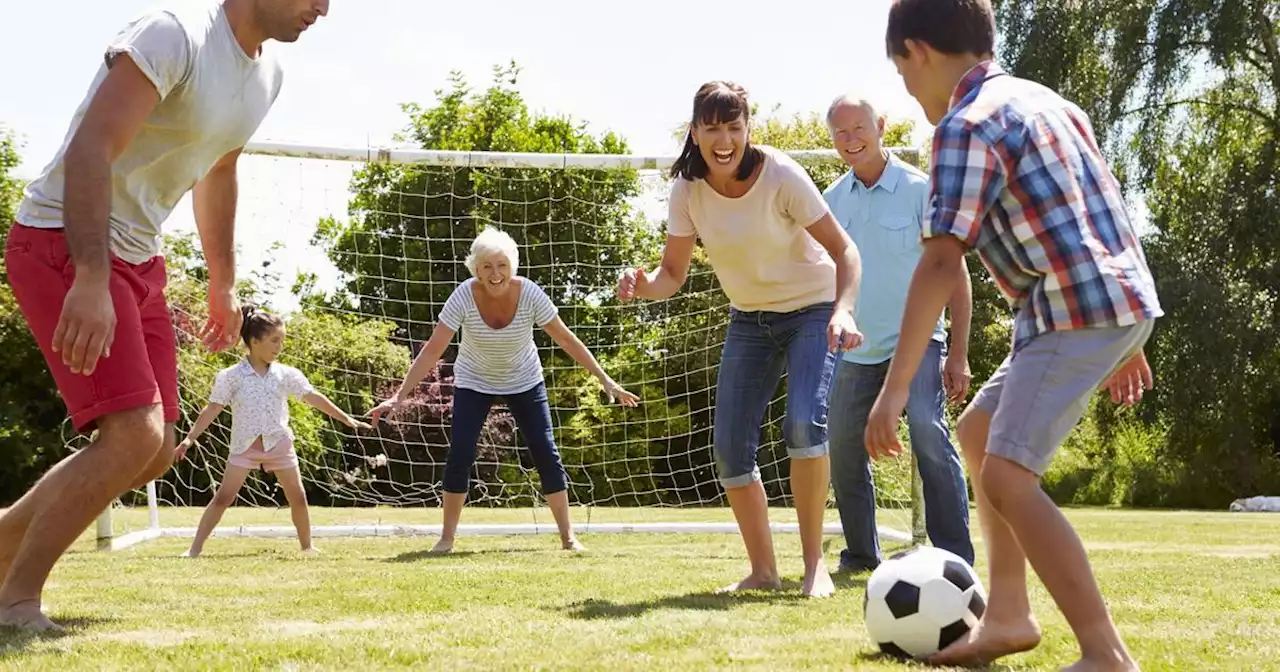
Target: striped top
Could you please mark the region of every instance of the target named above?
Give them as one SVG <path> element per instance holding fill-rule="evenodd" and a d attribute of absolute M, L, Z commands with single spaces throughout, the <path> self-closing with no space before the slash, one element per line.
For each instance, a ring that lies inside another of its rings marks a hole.
<path fill-rule="evenodd" d="M 989 60 L 973 68 L 955 88 L 951 110 L 936 127 L 933 146 L 931 203 L 922 231 L 925 238 L 951 234 L 976 250 L 1015 312 L 1013 350 L 1046 332 L 1085 328 L 1126 326 L 1163 315 L 1152 276 L 1118 184 L 1100 152 L 1085 112 L 1042 85 L 1010 76 Z"/>
<path fill-rule="evenodd" d="M 511 323 L 500 329 L 495 329 L 486 324 L 476 304 L 473 292 L 474 278 L 461 283 L 446 302 L 439 316 L 440 322 L 456 332 L 461 330 L 461 342 L 454 366 L 454 387 L 487 394 L 500 395 L 516 394 L 531 389 L 543 380 L 543 370 L 533 338 L 533 326 L 544 327 L 558 316 L 558 310 L 541 288 L 530 279 L 521 277 L 517 307 Z"/>

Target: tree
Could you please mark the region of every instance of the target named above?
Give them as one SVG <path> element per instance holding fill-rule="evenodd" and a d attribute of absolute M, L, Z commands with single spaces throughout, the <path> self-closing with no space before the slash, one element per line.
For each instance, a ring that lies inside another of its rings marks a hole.
<path fill-rule="evenodd" d="M 1045 83 L 1081 105 L 1092 117 L 1094 129 L 1131 198 L 1145 200 L 1152 217 L 1144 242 L 1165 313 L 1147 350 L 1158 378 L 1157 389 L 1139 406 L 1137 420 L 1162 429 L 1163 443 L 1152 448 L 1145 488 L 1135 495 L 1135 503 L 1222 507 L 1235 497 L 1280 489 L 1280 345 L 1278 341 L 1280 284 L 1277 180 L 1280 121 L 1280 47 L 1277 43 L 1278 3 L 1253 0 L 1232 3 L 1191 0 L 1102 0 L 1084 3 L 1035 0 L 1003 0 L 996 3 L 1003 48 L 1001 59 L 1012 73 Z M 1094 415 L 1106 444 L 1125 423 L 1112 408 L 1101 404 Z M 1101 472 L 1122 457 L 1103 449 L 1095 466 Z"/>

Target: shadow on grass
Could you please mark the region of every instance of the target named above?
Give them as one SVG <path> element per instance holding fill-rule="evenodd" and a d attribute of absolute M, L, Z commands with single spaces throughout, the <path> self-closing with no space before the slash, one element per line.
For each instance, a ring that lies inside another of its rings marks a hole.
<path fill-rule="evenodd" d="M 569 617 L 581 620 L 617 619 L 635 617 L 657 610 L 728 610 L 744 605 L 757 604 L 796 605 L 806 603 L 809 599 L 800 594 L 801 583 L 797 581 L 784 581 L 781 589 L 775 591 L 757 590 L 728 593 L 701 591 L 684 595 L 676 595 L 630 603 L 617 602 L 601 599 L 588 599 L 568 605 L 567 610 Z"/>
<path fill-rule="evenodd" d="M 405 552 L 389 558 L 381 558 L 384 563 L 409 563 L 423 561 L 438 561 L 476 556 L 500 556 L 514 554 L 544 553 L 563 552 L 553 548 L 498 548 L 494 549 L 453 551 L 449 553 L 435 553 L 428 549 L 424 549 Z"/>
<path fill-rule="evenodd" d="M 9 626 L 0 626 L 0 661 L 4 658 L 22 653 L 31 643 L 38 641 L 50 641 L 77 636 L 92 627 L 115 622 L 118 619 L 110 618 L 77 616 L 69 617 L 59 617 L 55 614 L 52 619 L 64 628 L 65 632 L 40 632 Z"/>
<path fill-rule="evenodd" d="M 1013 672 L 1015 668 L 1002 664 L 995 664 L 977 667 L 945 667 L 931 666 L 925 662 L 902 658 L 874 650 L 876 651 L 860 651 L 854 657 L 858 663 L 873 664 L 897 663 L 905 666 L 909 669 L 927 669 L 942 672 L 949 670 L 964 670 L 968 672 L 978 671 L 993 672 Z"/>

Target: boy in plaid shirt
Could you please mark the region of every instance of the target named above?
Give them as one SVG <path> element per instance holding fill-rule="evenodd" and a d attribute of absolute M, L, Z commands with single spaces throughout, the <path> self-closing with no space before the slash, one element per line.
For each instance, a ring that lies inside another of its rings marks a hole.
<path fill-rule="evenodd" d="M 1015 311 L 1011 354 L 975 397 L 958 422 L 957 432 L 973 482 L 990 565 L 990 604 L 978 628 L 931 659 L 936 664 L 981 664 L 1037 646 L 1041 629 L 1030 611 L 1025 564 L 1028 559 L 1076 634 L 1083 659 L 1070 669 L 1137 670 L 1109 615 L 1079 537 L 1038 483 L 1057 449 L 1082 416 L 1094 391 L 1105 385 L 1117 401 L 1134 404 L 1153 383 L 1142 349 L 1161 310 L 1150 271 L 1115 179 L 1101 155 L 1086 114 L 1045 86 L 1010 76 L 993 62 L 995 23 L 989 0 L 895 0 L 888 21 L 886 47 L 908 89 L 934 125 L 930 207 L 923 224 L 924 252 L 912 280 L 898 349 L 868 423 L 866 445 L 872 457 L 898 455 L 897 427 L 911 381 L 943 307 L 951 296 L 963 254 L 975 249 Z"/>

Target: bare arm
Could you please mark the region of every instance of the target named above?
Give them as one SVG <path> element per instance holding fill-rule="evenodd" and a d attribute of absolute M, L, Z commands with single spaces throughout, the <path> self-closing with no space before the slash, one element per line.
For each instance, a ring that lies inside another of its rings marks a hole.
<path fill-rule="evenodd" d="M 948 306 L 951 320 L 951 344 L 949 349 L 950 353 L 963 359 L 967 358 L 972 316 L 972 286 L 966 259 L 962 255 L 959 265 L 959 274 L 956 289 Z"/>
<path fill-rule="evenodd" d="M 105 285 L 109 274 L 108 226 L 111 204 L 111 167 L 132 141 L 158 103 L 160 94 L 129 56 L 116 59 L 94 96 L 66 151 L 64 159 L 65 169 L 64 224 L 69 251 L 75 266 L 77 280 Z"/>
<path fill-rule="evenodd" d="M 393 398 L 397 402 L 404 401 L 416 389 L 419 384 L 436 365 L 444 353 L 456 332 L 442 323 L 437 323 L 430 338 L 426 345 L 415 359 Z"/>
<path fill-rule="evenodd" d="M 195 443 L 203 433 L 224 409 L 225 405 L 214 403 L 209 403 L 202 411 L 190 429 L 185 439 L 186 443 Z"/>
<path fill-rule="evenodd" d="M 63 225 L 69 253 L 75 270 L 74 280 L 64 299 L 59 320 L 51 340 L 52 351 L 61 353 L 63 363 L 74 373 L 92 374 L 100 356 L 109 356 L 115 335 L 116 317 L 110 294 L 109 222 L 111 206 L 112 166 L 139 131 L 159 101 L 159 93 L 130 57 L 117 58 L 98 89 L 68 145 L 64 159 L 65 177 Z"/>
<path fill-rule="evenodd" d="M 242 149 L 236 149 L 220 158 L 202 179 L 193 187 L 192 200 L 195 219 L 208 271 L 211 291 L 230 291 L 234 290 L 235 276 L 234 227 L 238 194 L 237 161 Z"/>
<path fill-rule="evenodd" d="M 317 392 L 313 392 L 303 396 L 303 401 L 325 413 L 327 415 L 338 420 L 349 427 L 356 428 L 368 427 L 363 423 L 356 420 L 337 406 L 323 394 Z"/>
<path fill-rule="evenodd" d="M 618 385 L 603 369 L 590 351 L 564 323 L 560 318 L 556 317 L 543 328 L 558 345 L 580 365 L 600 381 L 610 399 L 620 398 L 623 404 L 629 406 L 635 406 L 638 398 Z"/>
<path fill-rule="evenodd" d="M 836 292 L 835 309 L 845 311 L 852 314 L 858 293 L 861 277 L 861 263 L 859 251 L 847 233 L 835 220 L 830 212 L 806 229 L 810 235 L 825 248 L 836 264 Z"/>
<path fill-rule="evenodd" d="M 658 300 L 671 297 L 682 287 L 686 279 L 696 241 L 695 236 L 676 236 L 668 235 L 659 267 L 650 275 L 642 269 L 629 269 L 619 281 L 618 295 L 623 302 L 635 298 Z"/>
<path fill-rule="evenodd" d="M 965 245 L 961 240 L 952 236 L 941 236 L 924 241 L 924 251 L 915 270 L 908 292 L 896 354 L 890 365 L 883 388 L 884 393 L 906 393 L 914 376 L 943 309 L 956 294 L 964 264 Z"/>

